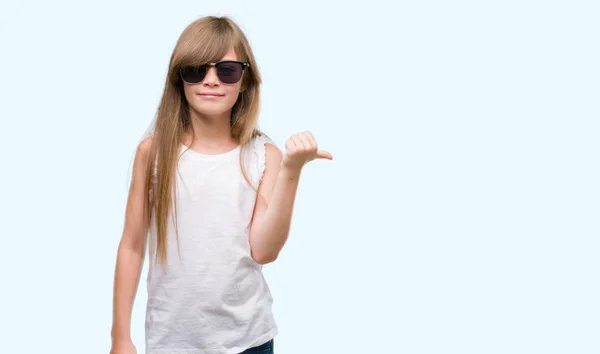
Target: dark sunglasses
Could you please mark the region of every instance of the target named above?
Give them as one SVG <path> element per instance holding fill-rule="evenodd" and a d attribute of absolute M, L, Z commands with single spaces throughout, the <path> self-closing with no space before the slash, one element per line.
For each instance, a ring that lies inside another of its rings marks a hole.
<path fill-rule="evenodd" d="M 250 64 L 246 62 L 232 61 L 222 61 L 215 63 L 209 63 L 199 66 L 185 67 L 180 70 L 180 76 L 185 83 L 196 84 L 202 82 L 206 76 L 209 67 L 213 66 L 216 67 L 217 75 L 220 81 L 225 84 L 234 84 L 241 80 L 244 69 L 250 66 Z"/>

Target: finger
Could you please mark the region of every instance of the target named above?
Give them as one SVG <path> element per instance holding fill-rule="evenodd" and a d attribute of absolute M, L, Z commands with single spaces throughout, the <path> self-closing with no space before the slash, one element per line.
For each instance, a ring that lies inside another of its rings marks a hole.
<path fill-rule="evenodd" d="M 292 152 L 297 150 L 297 147 L 294 141 L 291 138 L 287 140 L 285 146 L 288 151 Z"/>
<path fill-rule="evenodd" d="M 323 150 L 318 150 L 316 154 L 317 158 L 322 158 L 331 160 L 333 159 L 332 155 L 328 152 Z"/>
<path fill-rule="evenodd" d="M 310 131 L 306 131 L 302 133 L 308 140 L 310 142 L 310 146 L 314 149 L 317 149 L 318 147 L 316 140 Z"/>
<path fill-rule="evenodd" d="M 309 151 L 313 150 L 313 147 L 311 142 L 309 138 L 303 133 L 298 134 L 299 141 L 301 141 L 305 149 Z"/>
<path fill-rule="evenodd" d="M 291 139 L 292 139 L 298 148 L 298 149 L 305 150 L 306 148 L 305 144 L 302 140 L 302 139 L 299 135 L 295 134 L 296 135 L 293 135 Z"/>

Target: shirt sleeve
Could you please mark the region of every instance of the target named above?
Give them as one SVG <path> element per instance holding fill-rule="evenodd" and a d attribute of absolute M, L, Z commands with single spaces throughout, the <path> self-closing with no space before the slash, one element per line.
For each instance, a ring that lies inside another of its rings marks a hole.
<path fill-rule="evenodd" d="M 266 165 L 266 148 L 265 144 L 271 144 L 277 146 L 267 135 L 261 134 L 255 138 L 254 145 L 254 152 L 255 158 L 257 162 L 257 186 L 260 185 L 264 172 Z"/>

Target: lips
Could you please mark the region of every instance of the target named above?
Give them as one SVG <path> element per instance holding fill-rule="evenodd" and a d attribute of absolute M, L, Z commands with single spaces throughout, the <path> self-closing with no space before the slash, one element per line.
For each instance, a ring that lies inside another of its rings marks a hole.
<path fill-rule="evenodd" d="M 202 93 L 199 95 L 209 97 L 219 97 L 223 96 L 222 94 L 214 93 Z"/>

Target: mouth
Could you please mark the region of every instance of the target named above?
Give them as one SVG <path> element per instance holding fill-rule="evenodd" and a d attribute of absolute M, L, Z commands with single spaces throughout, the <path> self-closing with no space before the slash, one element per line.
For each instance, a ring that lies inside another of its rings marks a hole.
<path fill-rule="evenodd" d="M 216 93 L 202 93 L 198 95 L 201 95 L 199 96 L 206 97 L 212 97 L 217 98 L 215 97 L 220 97 L 224 96 L 224 95 Z"/>

